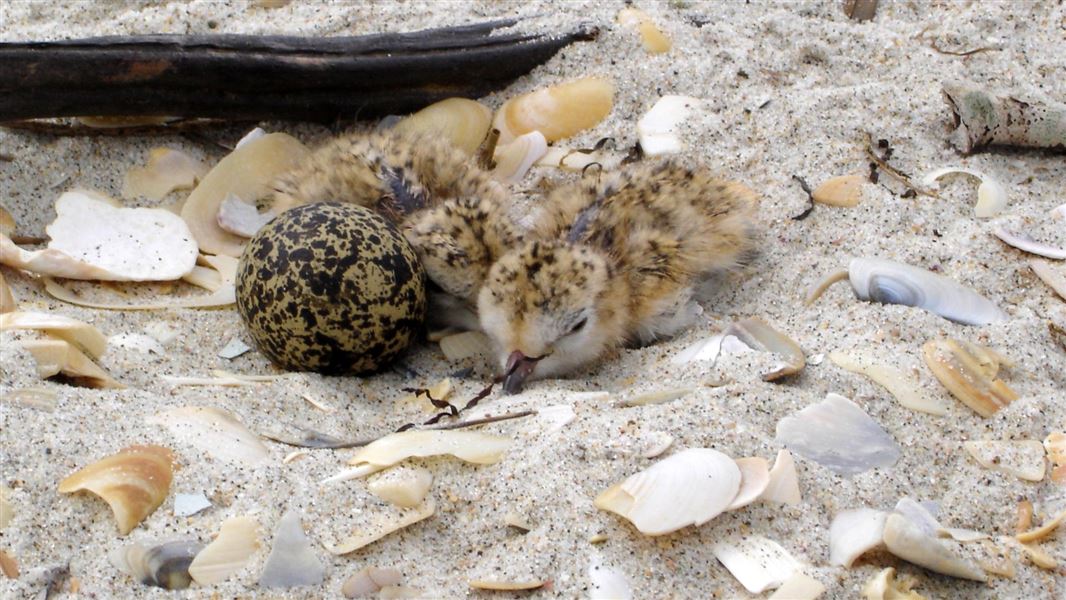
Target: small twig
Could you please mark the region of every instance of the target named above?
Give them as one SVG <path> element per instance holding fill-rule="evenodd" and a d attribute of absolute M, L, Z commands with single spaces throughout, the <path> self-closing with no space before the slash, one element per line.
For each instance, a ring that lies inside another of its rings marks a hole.
<path fill-rule="evenodd" d="M 798 182 L 802 189 L 808 196 L 810 204 L 804 211 L 792 218 L 792 220 L 796 220 L 798 221 L 806 219 L 812 212 L 815 206 L 812 190 L 809 185 L 805 180 L 805 179 L 797 175 L 792 175 L 792 179 Z"/>
<path fill-rule="evenodd" d="M 494 156 L 500 135 L 500 129 L 492 128 L 483 144 L 478 157 L 478 164 L 482 169 L 489 170 L 493 169 L 495 166 Z"/>
<path fill-rule="evenodd" d="M 864 132 L 866 140 L 865 147 L 865 152 L 871 161 L 875 162 L 883 171 L 917 194 L 940 199 L 938 194 L 924 190 L 913 184 L 909 176 L 888 164 L 885 160 L 874 151 L 872 137 L 868 132 Z"/>
<path fill-rule="evenodd" d="M 943 49 L 939 47 L 935 39 L 931 39 L 929 45 L 932 49 L 941 54 L 964 57 L 982 52 L 991 51 L 998 51 L 1002 48 L 994 47 L 982 47 L 966 51 L 955 51 Z"/>

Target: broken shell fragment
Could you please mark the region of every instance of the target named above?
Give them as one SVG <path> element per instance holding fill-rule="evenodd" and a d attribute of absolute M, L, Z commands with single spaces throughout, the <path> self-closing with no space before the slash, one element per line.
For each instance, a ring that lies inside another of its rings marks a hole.
<path fill-rule="evenodd" d="M 828 358 L 839 367 L 852 372 L 864 375 L 883 387 L 906 408 L 940 416 L 947 414 L 947 407 L 945 403 L 922 392 L 915 383 L 897 368 L 878 363 L 872 354 L 853 350 L 848 352 L 836 351 L 828 353 Z"/>
<path fill-rule="evenodd" d="M 660 404 L 679 399 L 693 392 L 694 388 L 687 387 L 662 390 L 655 390 L 638 393 L 624 399 L 619 402 L 619 406 L 624 407 L 631 407 Z"/>
<path fill-rule="evenodd" d="M 383 538 L 389 534 L 419 522 L 433 515 L 436 508 L 434 501 L 430 498 L 420 506 L 405 510 L 403 515 L 398 519 L 393 519 L 385 517 L 380 514 L 376 515 L 377 522 L 368 524 L 350 537 L 337 543 L 323 542 L 328 551 L 336 555 L 341 555 L 353 552 Z"/>
<path fill-rule="evenodd" d="M 546 138 L 538 131 L 533 131 L 519 136 L 510 143 L 497 147 L 495 155 L 496 166 L 493 170 L 493 174 L 496 178 L 505 183 L 515 183 L 521 180 L 535 163 L 546 154 L 548 148 Z"/>
<path fill-rule="evenodd" d="M 195 182 L 207 173 L 207 167 L 180 151 L 168 148 L 154 148 L 149 152 L 148 163 L 143 167 L 133 167 L 127 172 L 122 192 L 122 197 L 131 198 L 142 196 L 152 200 L 159 201 L 173 190 L 193 188 Z"/>
<path fill-rule="evenodd" d="M 1028 543 L 1040 540 L 1049 535 L 1064 521 L 1066 521 L 1066 509 L 1055 517 L 1040 527 L 1017 535 L 1016 539 L 1023 543 Z"/>
<path fill-rule="evenodd" d="M 908 575 L 903 575 L 897 579 L 894 568 L 885 568 L 867 582 L 862 589 L 863 600 L 925 600 L 927 598 L 911 590 L 919 582 L 915 577 Z"/>
<path fill-rule="evenodd" d="M 937 379 L 956 398 L 982 416 L 987 418 L 1017 399 L 1018 395 L 1000 379 L 996 379 L 1000 364 L 1007 361 L 1001 355 L 980 345 L 948 339 L 940 339 L 927 342 L 922 348 L 924 361 Z"/>
<path fill-rule="evenodd" d="M 736 462 L 721 452 L 703 447 L 682 451 L 659 461 L 599 494 L 593 503 L 597 508 L 615 513 L 631 521 L 637 529 L 646 535 L 663 535 L 690 525 L 702 525 L 727 509 L 736 497 L 741 485 L 741 472 Z"/>
<path fill-rule="evenodd" d="M 773 381 L 787 375 L 795 374 L 803 369 L 806 363 L 803 351 L 798 344 L 786 335 L 775 329 L 759 318 L 746 318 L 733 324 L 726 329 L 724 333 L 735 336 L 742 342 L 753 349 L 760 351 L 770 352 L 782 358 L 784 362 L 772 371 L 762 374 L 763 381 Z"/>
<path fill-rule="evenodd" d="M 971 561 L 959 555 L 954 547 L 945 542 L 925 533 L 919 526 L 900 514 L 892 513 L 885 521 L 883 540 L 888 550 L 898 557 L 938 573 L 978 581 L 985 581 L 987 577 L 983 571 Z"/>
<path fill-rule="evenodd" d="M 192 581 L 189 571 L 190 564 L 203 546 L 196 541 L 173 541 L 150 547 L 135 543 L 115 549 L 109 556 L 110 562 L 117 568 L 143 584 L 170 590 L 179 590 L 188 588 Z"/>
<path fill-rule="evenodd" d="M 18 305 L 10 288 L 2 274 L 0 274 L 0 314 L 4 314 L 18 310 Z"/>
<path fill-rule="evenodd" d="M 474 464 L 492 464 L 499 461 L 511 445 L 511 440 L 500 436 L 468 431 L 446 430 L 424 430 L 395 433 L 379 439 L 363 448 L 349 460 L 349 464 L 354 465 L 366 464 L 378 467 L 377 471 L 412 457 L 424 457 L 448 454 Z"/>
<path fill-rule="evenodd" d="M 369 481 L 368 490 L 373 494 L 381 499 L 403 508 L 412 508 L 421 504 L 429 490 L 433 480 L 432 473 L 426 469 L 400 466 L 393 468 Z"/>
<path fill-rule="evenodd" d="M 680 153 L 686 148 L 678 132 L 680 125 L 690 118 L 692 112 L 701 106 L 702 100 L 694 97 L 674 95 L 666 95 L 657 100 L 650 110 L 637 121 L 637 132 L 641 151 L 647 156 L 657 156 Z"/>
<path fill-rule="evenodd" d="M 232 413 L 219 408 L 190 406 L 171 409 L 151 416 L 147 419 L 149 423 L 165 426 L 175 438 L 199 449 L 218 459 L 228 462 L 252 466 L 260 465 L 269 459 L 270 452 L 257 435 L 248 430 Z"/>
<path fill-rule="evenodd" d="M 766 600 L 814 600 L 822 595 L 825 591 L 825 586 L 819 581 L 799 571 L 797 571 L 788 579 L 772 594 Z"/>
<path fill-rule="evenodd" d="M 673 45 L 670 38 L 665 35 L 648 14 L 643 11 L 631 7 L 620 10 L 617 19 L 618 23 L 627 28 L 636 29 L 640 36 L 645 50 L 650 54 L 660 54 L 669 51 Z"/>
<path fill-rule="evenodd" d="M 1048 261 L 1040 259 L 1030 259 L 1029 264 L 1035 274 L 1064 300 L 1066 300 L 1066 271 L 1061 267 L 1057 267 Z"/>
<path fill-rule="evenodd" d="M 634 597 L 632 590 L 625 576 L 619 571 L 605 565 L 600 557 L 595 553 L 590 561 L 587 573 L 590 582 L 589 595 L 590 600 L 630 600 Z"/>
<path fill-rule="evenodd" d="M 112 509 L 121 535 L 125 535 L 155 510 L 167 496 L 173 476 L 173 454 L 167 447 L 135 445 L 91 464 L 65 478 L 60 482 L 58 491 L 63 494 L 86 490 L 100 496 Z"/>
<path fill-rule="evenodd" d="M 122 389 L 126 386 L 114 379 L 77 348 L 65 340 L 51 339 L 53 340 L 28 340 L 19 342 L 20 346 L 30 352 L 37 364 L 38 375 L 44 379 L 60 374 L 72 379 L 73 383 L 87 387 L 103 389 Z"/>
<path fill-rule="evenodd" d="M 325 568 L 315 554 L 300 522 L 300 513 L 290 510 L 285 513 L 279 521 L 274 536 L 273 545 L 259 580 L 259 586 L 266 588 L 281 588 L 285 589 L 302 586 L 317 585 L 323 581 L 325 574 Z"/>
<path fill-rule="evenodd" d="M 788 450 L 783 449 L 778 452 L 774 465 L 769 472 L 769 481 L 767 486 L 760 497 L 763 501 L 779 502 L 794 506 L 801 502 L 801 496 L 794 461 L 791 454 Z"/>
<path fill-rule="evenodd" d="M 200 585 L 212 585 L 224 581 L 246 565 L 259 546 L 258 535 L 258 524 L 255 518 L 248 516 L 239 516 L 228 519 L 222 523 L 218 536 L 197 554 L 188 568 L 189 575 Z"/>
<path fill-rule="evenodd" d="M 251 238 L 264 226 L 276 217 L 275 213 L 271 211 L 259 213 L 255 205 L 245 202 L 235 195 L 231 193 L 226 195 L 219 207 L 217 215 L 217 223 L 221 229 L 234 235 L 246 238 Z"/>
<path fill-rule="evenodd" d="M 988 218 L 1000 213 L 1007 205 L 1007 192 L 999 182 L 986 174 L 972 169 L 947 167 L 935 170 L 924 177 L 921 181 L 922 185 L 928 188 L 936 189 L 938 185 L 937 180 L 946 175 L 957 173 L 963 173 L 979 179 L 981 183 L 978 189 L 978 197 L 975 207 L 975 216 L 979 218 Z"/>
<path fill-rule="evenodd" d="M 1020 250 L 1048 258 L 1060 260 L 1066 260 L 1066 249 L 1035 241 L 1030 237 L 1026 235 L 1014 233 L 1001 226 L 998 226 L 991 231 L 995 236 L 1005 243 Z"/>
<path fill-rule="evenodd" d="M 4 485 L 0 485 L 0 532 L 10 523 L 14 515 L 14 509 L 9 500 L 10 495 L 12 490 Z"/>
<path fill-rule="evenodd" d="M 490 580 L 476 579 L 467 581 L 472 588 L 497 591 L 518 591 L 538 589 L 546 585 L 547 580 L 540 579 L 504 581 L 498 580 Z"/>
<path fill-rule="evenodd" d="M 473 357 L 485 357 L 493 355 L 491 341 L 483 332 L 469 331 L 444 337 L 440 341 L 440 348 L 448 360 L 455 361 Z"/>
<path fill-rule="evenodd" d="M 858 406 L 848 399 L 837 394 L 829 393 L 824 401 L 809 406 L 779 421 L 776 430 L 776 439 L 791 450 L 843 476 L 851 476 L 875 468 L 884 468 L 895 464 L 900 454 L 900 448 L 890 435 Z"/>
<path fill-rule="evenodd" d="M 1057 568 L 1058 564 L 1055 558 L 1036 546 L 1029 544 L 1020 544 L 1026 555 L 1032 563 L 1040 568 L 1047 570 L 1053 570 Z"/>
<path fill-rule="evenodd" d="M 191 516 L 211 507 L 213 503 L 202 493 L 189 494 L 179 493 L 175 495 L 173 506 L 173 515 L 180 517 L 184 517 Z"/>
<path fill-rule="evenodd" d="M 829 538 L 830 560 L 831 564 L 850 568 L 856 559 L 865 553 L 882 545 L 884 528 L 888 513 L 868 508 L 860 508 L 840 512 L 834 518 L 830 526 Z"/>
<path fill-rule="evenodd" d="M 1066 485 L 1066 434 L 1059 432 L 1053 432 L 1046 437 L 1043 443 L 1049 459 L 1053 465 L 1051 479 L 1060 485 Z"/>
<path fill-rule="evenodd" d="M 713 554 L 750 593 L 757 594 L 780 586 L 798 571 L 800 563 L 781 546 L 772 540 L 758 535 L 753 535 L 741 538 L 735 535 L 714 542 L 711 548 Z"/>
<path fill-rule="evenodd" d="M 862 175 L 847 175 L 829 179 L 820 184 L 812 193 L 813 200 L 822 204 L 840 207 L 853 207 L 859 204 L 862 196 L 862 189 L 867 179 Z"/>
<path fill-rule="evenodd" d="M 397 131 L 410 134 L 421 133 L 434 133 L 447 139 L 456 147 L 471 157 L 476 152 L 488 133 L 492 119 L 492 110 L 477 101 L 464 98 L 448 98 L 430 105 L 399 121 L 393 128 Z"/>
<path fill-rule="evenodd" d="M 568 82 L 545 88 L 508 100 L 497 112 L 492 125 L 500 131 L 499 144 L 508 144 L 520 135 L 534 131 L 540 131 L 548 141 L 552 142 L 569 137 L 581 131 L 595 126 L 607 116 L 613 106 L 614 84 L 609 79 L 590 77 Z"/>
<path fill-rule="evenodd" d="M 1034 440 L 1016 441 L 964 441 L 963 446 L 972 457 L 984 468 L 1005 473 L 1029 481 L 1041 481 L 1045 473 L 1044 448 L 1040 442 Z"/>
<path fill-rule="evenodd" d="M 17 311 L 0 314 L 0 331 L 7 330 L 39 330 L 69 342 L 93 359 L 99 358 L 107 348 L 107 339 L 100 331 L 90 324 L 64 316 L 48 313 L 22 312 Z"/>
<path fill-rule="evenodd" d="M 391 568 L 381 568 L 369 566 L 361 570 L 346 580 L 342 585 L 341 591 L 345 598 L 352 599 L 372 597 L 386 587 L 397 585 L 402 581 L 402 574 L 399 570 Z"/>
<path fill-rule="evenodd" d="M 750 504 L 760 497 L 769 485 L 770 480 L 768 460 L 758 457 L 748 457 L 735 460 L 741 474 L 741 484 L 736 496 L 726 510 L 730 511 L 739 509 Z"/>

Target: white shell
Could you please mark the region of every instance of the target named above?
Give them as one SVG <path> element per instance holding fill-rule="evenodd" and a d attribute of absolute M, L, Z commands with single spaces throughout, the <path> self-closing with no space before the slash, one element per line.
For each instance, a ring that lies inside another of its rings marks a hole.
<path fill-rule="evenodd" d="M 717 541 L 710 547 L 715 556 L 750 593 L 757 594 L 780 586 L 799 569 L 800 563 L 776 542 L 761 536 L 754 535 L 743 538 L 735 535 L 728 538 Z"/>
<path fill-rule="evenodd" d="M 289 510 L 283 515 L 276 528 L 271 551 L 267 559 L 258 583 L 262 588 L 288 588 L 319 584 L 324 580 L 325 568 L 314 553 L 309 540 L 300 523 L 300 513 Z"/>
<path fill-rule="evenodd" d="M 202 493 L 191 494 L 177 493 L 174 498 L 174 505 L 173 512 L 175 516 L 182 517 L 191 516 L 213 506 L 208 498 Z"/>
<path fill-rule="evenodd" d="M 511 445 L 511 440 L 500 436 L 468 431 L 448 430 L 435 431 L 425 430 L 394 433 L 379 439 L 363 448 L 348 461 L 352 465 L 368 464 L 379 467 L 391 466 L 411 457 L 424 457 L 448 454 L 474 464 L 492 464 L 499 461 Z"/>
<path fill-rule="evenodd" d="M 978 199 L 975 205 L 975 216 L 979 218 L 986 218 L 994 216 L 999 213 L 1007 206 L 1007 192 L 999 182 L 986 174 L 975 170 L 958 167 L 949 167 L 935 170 L 924 177 L 921 182 L 924 186 L 936 189 L 938 185 L 937 180 L 946 175 L 956 173 L 963 173 L 977 178 L 982 182 L 978 188 Z"/>
<path fill-rule="evenodd" d="M 883 539 L 890 552 L 900 558 L 939 573 L 956 577 L 981 581 L 986 581 L 986 575 L 981 569 L 970 561 L 958 555 L 948 543 L 925 533 L 921 527 L 900 514 L 894 513 L 886 518 Z"/>
<path fill-rule="evenodd" d="M 397 506 L 405 508 L 413 508 L 422 502 L 432 485 L 433 477 L 431 472 L 423 468 L 411 468 L 403 466 L 397 466 L 379 475 L 368 483 L 368 490 L 376 496 Z"/>
<path fill-rule="evenodd" d="M 871 469 L 888 467 L 894 465 L 900 454 L 900 448 L 890 435 L 858 406 L 845 397 L 830 392 L 824 401 L 809 406 L 777 422 L 776 439 L 791 450 L 830 469 L 843 476 L 851 476 Z"/>
<path fill-rule="evenodd" d="M 884 259 L 858 258 L 852 260 L 848 269 L 849 280 L 856 296 L 863 300 L 919 307 L 956 322 L 972 325 L 985 325 L 1007 320 L 1007 315 L 986 298 L 948 278 L 917 267 Z"/>
<path fill-rule="evenodd" d="M 378 513 L 371 517 L 375 521 L 361 525 L 357 532 L 349 537 L 336 543 L 324 542 L 326 549 L 333 554 L 340 555 L 349 553 L 364 547 L 394 532 L 423 520 L 435 514 L 436 507 L 434 501 L 430 498 L 420 506 L 410 509 L 406 509 L 398 519 Z"/>
<path fill-rule="evenodd" d="M 603 564 L 602 559 L 597 555 L 593 555 L 588 568 L 588 577 L 590 582 L 589 595 L 589 600 L 629 600 L 633 599 L 633 593 L 625 577 L 622 573 Z"/>
<path fill-rule="evenodd" d="M 222 523 L 218 536 L 196 555 L 189 567 L 189 573 L 196 582 L 202 585 L 212 585 L 224 581 L 246 565 L 259 546 L 257 519 L 250 516 L 239 516 L 228 519 Z"/>
<path fill-rule="evenodd" d="M 1066 260 L 1066 248 L 1062 248 L 1036 241 L 1026 235 L 1013 233 L 1000 225 L 992 230 L 993 234 L 1005 243 L 1020 250 L 1053 259 L 1062 260 Z"/>
<path fill-rule="evenodd" d="M 947 414 L 947 404 L 939 399 L 923 392 L 913 380 L 896 367 L 879 363 L 871 352 L 865 352 L 852 350 L 847 352 L 837 351 L 828 353 L 828 358 L 836 365 L 846 370 L 864 375 L 883 387 L 906 408 L 940 416 Z"/>
<path fill-rule="evenodd" d="M 727 509 L 731 511 L 741 508 L 750 504 L 760 497 L 767 488 L 770 482 L 769 465 L 765 459 L 758 457 L 748 457 L 735 460 L 742 476 L 740 487 L 736 496 Z"/>
<path fill-rule="evenodd" d="M 522 180 L 531 167 L 547 153 L 548 146 L 544 135 L 537 131 L 533 131 L 519 136 L 513 141 L 505 145 L 497 147 L 495 154 L 496 166 L 493 171 L 493 176 L 505 183 L 515 183 Z"/>
<path fill-rule="evenodd" d="M 831 524 L 829 533 L 830 563 L 839 566 L 849 567 L 863 554 L 883 544 L 883 532 L 888 513 L 868 508 L 841 511 L 834 518 Z"/>
<path fill-rule="evenodd" d="M 797 571 L 787 580 L 772 594 L 766 600 L 814 600 L 822 595 L 826 588 L 821 582 L 799 571 Z"/>
<path fill-rule="evenodd" d="M 794 506 L 801 502 L 801 496 L 794 461 L 791 454 L 788 450 L 782 449 L 778 453 L 774 464 L 769 473 L 769 483 L 759 499 L 766 501 L 779 502 Z"/>
<path fill-rule="evenodd" d="M 678 153 L 683 150 L 684 146 L 676 131 L 679 125 L 689 117 L 694 108 L 698 107 L 702 101 L 698 98 L 674 95 L 667 95 L 660 98 L 650 110 L 640 118 L 637 124 L 637 132 L 641 148 L 645 156 L 655 156 Z"/>
<path fill-rule="evenodd" d="M 225 198 L 220 205 L 216 217 L 219 227 L 225 231 L 241 237 L 250 238 L 254 236 L 256 232 L 276 217 L 276 213 L 269 211 L 260 214 L 255 205 L 242 200 L 234 194 L 230 193 Z"/>
<path fill-rule="evenodd" d="M 984 468 L 1012 475 L 1021 479 L 1032 481 L 1041 481 L 1045 474 L 1045 449 L 1041 442 L 1033 440 L 1012 441 L 1008 440 L 989 440 L 985 441 L 964 441 L 963 446 L 970 455 Z"/>
<path fill-rule="evenodd" d="M 108 342 L 107 338 L 94 326 L 79 320 L 52 313 L 45 313 L 14 311 L 0 314 L 0 331 L 9 330 L 38 330 L 71 343 L 92 359 L 98 359 L 105 352 Z"/>
<path fill-rule="evenodd" d="M 663 535 L 690 525 L 702 525 L 724 511 L 731 504 L 740 488 L 741 472 L 735 461 L 723 453 L 710 449 L 696 448 L 685 450 L 661 460 L 646 469 L 631 476 L 600 494 L 593 502 L 597 508 L 616 513 L 632 522 L 637 529 L 646 535 Z"/>
<path fill-rule="evenodd" d="M 1054 290 L 1062 299 L 1066 300 L 1066 270 L 1061 267 L 1057 267 L 1048 261 L 1040 259 L 1031 259 L 1029 264 L 1034 273 L 1046 284 Z"/>
<path fill-rule="evenodd" d="M 251 466 L 260 465 L 269 459 L 270 452 L 257 435 L 248 430 L 232 413 L 215 407 L 200 407 L 191 406 L 172 409 L 159 413 L 148 418 L 148 422 L 165 426 L 177 438 L 221 460 Z"/>

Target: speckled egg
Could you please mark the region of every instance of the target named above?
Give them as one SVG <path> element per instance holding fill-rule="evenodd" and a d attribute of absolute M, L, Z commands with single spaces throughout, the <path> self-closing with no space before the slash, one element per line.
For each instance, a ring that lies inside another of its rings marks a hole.
<path fill-rule="evenodd" d="M 425 274 L 416 254 L 394 225 L 372 211 L 355 205 L 330 202 L 310 204 L 287 210 L 257 232 L 245 248 L 239 263 L 236 284 L 237 308 L 260 350 L 279 367 L 297 371 L 314 371 L 327 374 L 368 373 L 381 370 L 405 351 L 422 325 L 426 310 Z"/>

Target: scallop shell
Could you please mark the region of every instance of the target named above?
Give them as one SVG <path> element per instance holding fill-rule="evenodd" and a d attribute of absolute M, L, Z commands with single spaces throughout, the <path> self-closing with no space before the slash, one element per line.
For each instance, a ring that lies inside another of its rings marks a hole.
<path fill-rule="evenodd" d="M 143 584 L 171 590 L 179 590 L 188 588 L 192 581 L 189 571 L 190 564 L 203 546 L 197 541 L 173 541 L 149 547 L 134 543 L 116 549 L 109 555 L 110 561 L 114 566 Z"/>
<path fill-rule="evenodd" d="M 168 494 L 173 475 L 173 453 L 167 448 L 151 445 L 137 445 L 128 447 L 113 455 L 109 456 L 83 468 L 62 480 L 59 485 L 59 493 L 71 493 L 82 490 L 87 490 L 99 496 L 108 503 L 114 514 L 121 535 L 125 535 L 150 514 L 161 504 Z"/>
<path fill-rule="evenodd" d="M 863 554 L 882 545 L 884 528 L 888 513 L 868 508 L 860 508 L 840 512 L 834 518 L 830 526 L 829 538 L 830 560 L 831 564 L 849 568 Z"/>
<path fill-rule="evenodd" d="M 946 277 L 912 266 L 885 259 L 858 258 L 852 260 L 848 268 L 849 279 L 856 296 L 863 300 L 918 307 L 959 323 L 974 325 L 983 325 L 1005 321 L 1008 317 L 988 299 Z"/>
<path fill-rule="evenodd" d="M 696 448 L 685 450 L 654 463 L 651 467 L 633 475 L 599 494 L 593 503 L 597 508 L 616 513 L 632 522 L 637 529 L 646 535 L 663 535 L 690 525 L 702 525 L 727 509 L 736 497 L 741 485 L 741 472 L 735 461 L 722 453 L 712 449 Z"/>
<path fill-rule="evenodd" d="M 218 536 L 200 552 L 196 556 L 188 568 L 189 575 L 200 585 L 212 585 L 224 581 L 247 564 L 259 546 L 258 533 L 258 524 L 255 518 L 250 516 L 239 516 L 228 519 L 222 523 Z"/>
<path fill-rule="evenodd" d="M 581 131 L 595 126 L 607 116 L 613 106 L 614 85 L 609 79 L 589 77 L 552 86 L 510 99 L 498 110 L 492 125 L 500 131 L 499 144 L 508 144 L 520 135 L 534 131 L 540 131 L 548 141 L 552 142 L 569 137 Z"/>
<path fill-rule="evenodd" d="M 392 568 L 381 568 L 368 566 L 347 579 L 342 585 L 341 591 L 343 596 L 348 599 L 367 598 L 372 597 L 386 587 L 397 585 L 402 581 L 402 574 L 399 570 Z"/>
<path fill-rule="evenodd" d="M 426 469 L 399 466 L 391 469 L 369 481 L 367 487 L 372 494 L 386 501 L 403 508 L 412 508 L 422 503 L 426 496 L 432 484 L 433 478 L 432 473 Z"/>
<path fill-rule="evenodd" d="M 760 497 L 769 485 L 770 480 L 768 460 L 758 457 L 748 457 L 735 460 L 741 474 L 741 484 L 736 496 L 726 510 L 730 511 L 739 509 L 750 504 Z"/>
<path fill-rule="evenodd" d="M 989 417 L 1018 398 L 1017 394 L 1001 380 L 996 378 L 1001 362 L 1007 362 L 998 353 L 976 344 L 948 339 L 930 340 L 922 348 L 924 361 L 942 385 L 948 389 L 951 394 L 983 417 Z"/>
<path fill-rule="evenodd" d="M 989 440 L 985 441 L 968 441 L 963 443 L 964 449 L 984 468 L 1005 473 L 1029 481 L 1041 481 L 1045 474 L 1044 446 L 1041 442 L 1033 440 L 1014 441 L 998 440 Z"/>
<path fill-rule="evenodd" d="M 289 510 L 279 520 L 274 536 L 272 549 L 267 559 L 258 583 L 262 588 L 288 588 L 317 585 L 323 581 L 325 574 L 325 568 L 315 554 L 300 522 L 300 513 Z"/>
<path fill-rule="evenodd" d="M 189 406 L 171 409 L 149 417 L 147 422 L 165 426 L 174 437 L 207 453 L 216 458 L 227 462 L 251 466 L 257 466 L 269 460 L 270 452 L 257 435 L 248 430 L 232 413 L 218 408 Z"/>
<path fill-rule="evenodd" d="M 393 127 L 398 131 L 406 133 L 427 133 L 434 132 L 451 141 L 454 146 L 471 156 L 476 152 L 488 133 L 492 119 L 492 110 L 477 101 L 464 98 L 449 98 L 432 104 L 401 120 Z"/>
<path fill-rule="evenodd" d="M 781 546 L 772 540 L 758 535 L 743 537 L 734 535 L 715 541 L 711 547 L 712 553 L 751 594 L 758 594 L 766 590 L 779 587 L 799 570 L 800 563 Z"/>
<path fill-rule="evenodd" d="M 15 311 L 0 314 L 0 331 L 9 330 L 39 330 L 64 340 L 74 345 L 92 359 L 98 359 L 105 351 L 107 347 L 107 338 L 95 327 L 87 323 L 57 314 Z"/>

